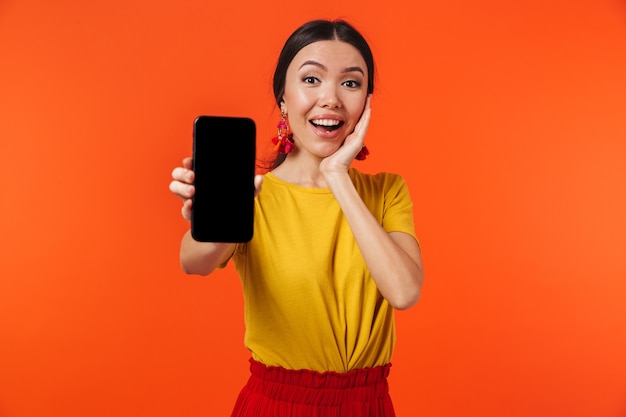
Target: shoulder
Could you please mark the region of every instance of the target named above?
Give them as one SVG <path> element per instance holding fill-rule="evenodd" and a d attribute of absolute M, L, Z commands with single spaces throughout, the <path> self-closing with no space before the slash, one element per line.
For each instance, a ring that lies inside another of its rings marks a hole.
<path fill-rule="evenodd" d="M 357 190 L 367 192 L 367 191 L 376 192 L 381 192 L 385 193 L 405 187 L 405 181 L 401 175 L 388 172 L 381 172 L 374 174 L 365 174 L 351 167 L 350 172 L 350 176 Z"/>

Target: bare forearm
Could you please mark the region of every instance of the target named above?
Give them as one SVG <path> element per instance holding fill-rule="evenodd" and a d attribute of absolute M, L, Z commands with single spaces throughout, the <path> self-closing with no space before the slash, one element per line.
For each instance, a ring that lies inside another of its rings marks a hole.
<path fill-rule="evenodd" d="M 180 253 L 180 259 L 181 267 L 185 273 L 189 274 L 208 275 L 217 267 L 226 261 L 233 252 L 236 244 L 229 243 L 198 242 L 192 238 L 190 231 L 187 231 L 183 237 L 181 242 Z"/>
<path fill-rule="evenodd" d="M 395 233 L 395 239 L 383 228 L 370 212 L 356 191 L 347 173 L 337 173 L 326 177 L 327 182 L 342 209 L 370 272 L 380 292 L 390 303 L 394 308 L 405 309 L 415 304 L 419 298 L 423 279 L 422 263 L 418 245 L 414 238 L 402 233 Z"/>

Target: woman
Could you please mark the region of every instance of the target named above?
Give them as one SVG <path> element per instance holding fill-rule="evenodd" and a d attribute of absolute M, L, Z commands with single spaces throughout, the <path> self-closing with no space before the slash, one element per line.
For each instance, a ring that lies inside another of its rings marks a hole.
<path fill-rule="evenodd" d="M 280 154 L 271 172 L 255 178 L 256 188 L 254 238 L 245 244 L 195 242 L 188 231 L 181 241 L 181 265 L 185 272 L 206 275 L 232 258 L 242 281 L 246 322 L 245 345 L 251 352 L 251 377 L 238 399 L 232 416 L 394 416 L 394 410 L 388 392 L 387 377 L 395 341 L 393 310 L 409 308 L 418 301 L 423 279 L 421 255 L 414 230 L 411 201 L 404 180 L 395 174 L 366 175 L 349 166 L 356 159 L 362 159 L 367 153 L 364 143 L 371 112 L 370 105 L 374 76 L 374 64 L 370 49 L 363 37 L 347 22 L 318 20 L 307 23 L 294 32 L 283 47 L 274 75 L 274 94 L 282 116 L 275 142 Z M 193 175 L 188 157 L 183 166 L 174 170 L 170 190 L 183 199 L 183 218 L 190 219 Z"/>

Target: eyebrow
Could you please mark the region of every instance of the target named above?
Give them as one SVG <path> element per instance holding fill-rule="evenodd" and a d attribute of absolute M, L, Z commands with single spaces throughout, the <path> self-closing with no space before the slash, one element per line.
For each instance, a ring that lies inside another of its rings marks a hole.
<path fill-rule="evenodd" d="M 322 64 L 316 61 L 312 60 L 306 60 L 300 67 L 300 69 L 305 66 L 308 65 L 312 65 L 318 67 L 323 70 L 327 72 L 328 68 Z M 352 66 L 350 67 L 344 68 L 341 72 L 343 73 L 358 72 L 364 75 L 364 72 L 362 68 L 358 66 Z"/>

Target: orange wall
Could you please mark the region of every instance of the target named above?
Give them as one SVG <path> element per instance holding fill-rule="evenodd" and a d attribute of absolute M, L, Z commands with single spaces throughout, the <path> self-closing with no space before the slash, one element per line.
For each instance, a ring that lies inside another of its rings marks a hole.
<path fill-rule="evenodd" d="M 270 89 L 271 72 L 284 38 L 301 23 L 312 18 L 348 17 L 371 41 L 380 73 L 368 143 L 372 156 L 359 166 L 365 171 L 392 170 L 405 175 L 411 189 L 426 268 L 424 296 L 416 308 L 397 314 L 399 341 L 390 383 L 399 416 L 458 417 L 524 416 L 626 417 L 626 5 L 612 0 L 505 2 L 497 0 L 406 1 L 404 6 L 391 6 L 377 1 L 261 2 L 248 0 L 226 2 L 192 1 L 173 2 L 4 0 L 0 5 L 0 233 L 0 417 L 158 417 L 227 416 L 247 373 L 239 283 L 231 267 L 209 278 L 185 277 L 178 267 L 178 242 L 187 225 L 179 216 L 180 203 L 167 191 L 171 169 L 190 153 L 192 119 L 199 114 L 245 115 L 257 119 L 260 149 L 265 150 L 276 121 Z"/>

